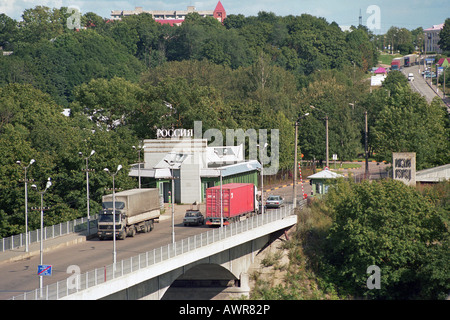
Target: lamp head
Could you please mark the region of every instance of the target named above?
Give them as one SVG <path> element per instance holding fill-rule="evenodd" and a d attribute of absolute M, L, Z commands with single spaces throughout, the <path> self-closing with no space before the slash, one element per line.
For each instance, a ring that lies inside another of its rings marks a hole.
<path fill-rule="evenodd" d="M 49 177 L 47 182 L 46 185 L 46 189 L 47 189 L 52 186 L 51 178 Z"/>

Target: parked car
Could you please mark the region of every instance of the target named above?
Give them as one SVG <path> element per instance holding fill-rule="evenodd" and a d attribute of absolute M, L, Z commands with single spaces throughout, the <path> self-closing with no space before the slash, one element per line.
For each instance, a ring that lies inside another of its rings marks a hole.
<path fill-rule="evenodd" d="M 276 195 L 271 195 L 267 198 L 266 203 L 266 208 L 277 208 L 281 207 L 284 203 L 284 199 L 280 196 Z"/>
<path fill-rule="evenodd" d="M 424 74 L 425 78 L 435 78 L 436 76 L 435 72 L 425 71 Z"/>
<path fill-rule="evenodd" d="M 183 222 L 185 226 L 190 225 L 203 225 L 205 220 L 203 214 L 198 210 L 187 210 L 184 217 Z"/>

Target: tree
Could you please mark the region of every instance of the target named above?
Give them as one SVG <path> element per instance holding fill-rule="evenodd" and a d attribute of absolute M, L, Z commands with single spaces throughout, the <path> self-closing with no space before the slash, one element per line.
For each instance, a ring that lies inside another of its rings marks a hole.
<path fill-rule="evenodd" d="M 445 214 L 428 199 L 413 188 L 394 180 L 384 180 L 377 182 L 365 182 L 358 184 L 352 184 L 348 182 L 341 182 L 331 189 L 327 203 L 333 210 L 333 224 L 330 229 L 327 239 L 325 258 L 330 267 L 329 275 L 342 291 L 341 294 L 349 294 L 355 297 L 366 297 L 382 299 L 397 299 L 438 298 L 428 295 L 422 289 L 424 285 L 433 286 L 431 276 L 424 276 L 423 271 L 429 269 L 432 265 L 438 269 L 434 271 L 434 275 L 441 283 L 434 287 L 435 292 L 446 294 L 449 289 L 448 276 L 445 272 L 445 258 L 441 256 L 444 244 L 448 242 L 448 232 L 444 222 Z M 369 276 L 366 271 L 372 264 L 381 268 L 381 289 L 369 291 L 366 285 Z M 432 255 L 440 260 L 432 262 L 427 259 Z"/>
<path fill-rule="evenodd" d="M 66 106 L 73 100 L 73 90 L 76 86 L 96 78 L 104 78 L 109 79 L 115 76 L 123 77 L 129 80 L 136 81 L 144 66 L 139 60 L 128 53 L 126 48 L 109 37 L 98 33 L 93 30 L 84 30 L 79 32 L 64 33 L 52 41 L 42 40 L 36 43 L 24 43 L 13 52 L 16 59 L 21 59 L 29 69 L 33 77 L 33 84 L 41 90 L 50 94 L 57 103 Z"/>
<path fill-rule="evenodd" d="M 391 95 L 393 95 L 403 88 L 405 88 L 409 85 L 406 77 L 402 72 L 394 70 L 390 72 L 383 83 L 383 88 L 384 88 L 389 91 Z"/>
<path fill-rule="evenodd" d="M 450 53 L 450 18 L 446 18 L 445 23 L 443 28 L 440 32 L 439 35 L 440 39 L 438 43 L 438 44 L 443 51 L 449 51 Z"/>
<path fill-rule="evenodd" d="M 23 20 L 19 22 L 18 34 L 16 40 L 30 43 L 37 42 L 41 40 L 50 40 L 70 30 L 66 26 L 67 19 L 70 15 L 67 11 L 67 7 L 62 7 L 59 9 L 55 8 L 51 9 L 45 6 L 36 6 L 35 8 L 23 10 L 22 18 Z"/>
<path fill-rule="evenodd" d="M 1 15 L 0 13 L 0 46 L 6 51 L 11 50 L 13 49 L 11 43 L 12 39 L 13 40 L 17 30 L 16 26 L 17 22 L 6 15 L 2 13 Z"/>
<path fill-rule="evenodd" d="M 355 157 L 361 147 L 358 123 L 355 121 L 352 108 L 348 105 L 355 99 L 352 86 L 348 78 L 343 73 L 334 71 L 327 70 L 316 74 L 307 88 L 303 88 L 300 95 L 300 100 L 303 101 L 304 111 L 312 114 L 302 121 L 302 126 L 299 132 L 299 144 L 306 159 L 319 159 L 326 160 L 325 116 L 328 116 L 329 122 L 329 151 L 330 155 L 336 153 L 341 160 L 350 160 Z M 311 104 L 315 109 L 310 108 Z"/>
<path fill-rule="evenodd" d="M 432 101 L 429 105 L 424 98 L 407 86 L 402 86 L 394 83 L 395 88 L 388 102 L 382 109 L 378 115 L 374 125 L 371 129 L 370 138 L 374 151 L 379 159 L 390 160 L 393 152 L 416 152 L 416 167 L 419 170 L 445 164 L 450 160 L 449 147 L 449 129 L 447 125 L 446 112 L 438 98 Z"/>
<path fill-rule="evenodd" d="M 115 77 L 110 80 L 102 79 L 94 79 L 89 82 L 75 88 L 74 92 L 75 100 L 71 106 L 75 111 L 85 115 L 91 119 L 94 123 L 106 125 L 107 129 L 113 129 L 124 125 L 133 121 L 132 117 L 141 103 L 138 99 L 141 88 L 137 85 L 122 78 Z"/>
<path fill-rule="evenodd" d="M 413 39 L 413 34 L 408 29 L 404 28 L 400 28 L 393 26 L 386 32 L 386 39 L 391 46 L 393 54 L 397 52 L 395 51 L 400 51 L 401 54 L 404 55 L 412 53 L 414 50 L 414 46 L 413 41 L 416 41 L 416 39 Z"/>

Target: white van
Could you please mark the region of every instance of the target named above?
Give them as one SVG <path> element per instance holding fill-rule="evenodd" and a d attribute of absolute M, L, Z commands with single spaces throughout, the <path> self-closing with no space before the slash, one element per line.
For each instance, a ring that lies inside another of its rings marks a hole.
<path fill-rule="evenodd" d="M 414 81 L 414 77 L 413 73 L 409 73 L 408 76 L 408 80 L 410 81 Z"/>

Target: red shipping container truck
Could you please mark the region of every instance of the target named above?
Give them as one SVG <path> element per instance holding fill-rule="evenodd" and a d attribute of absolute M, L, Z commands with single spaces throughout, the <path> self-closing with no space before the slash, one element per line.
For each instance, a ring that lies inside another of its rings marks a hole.
<path fill-rule="evenodd" d="M 237 221 L 244 217 L 250 216 L 258 210 L 256 195 L 256 188 L 254 184 L 248 183 L 231 183 L 222 185 L 223 203 L 223 209 L 222 213 L 223 219 L 223 224 L 227 225 L 231 222 Z M 221 212 L 221 199 L 220 194 L 221 186 L 217 186 L 206 189 L 206 224 L 212 226 L 220 226 Z"/>

